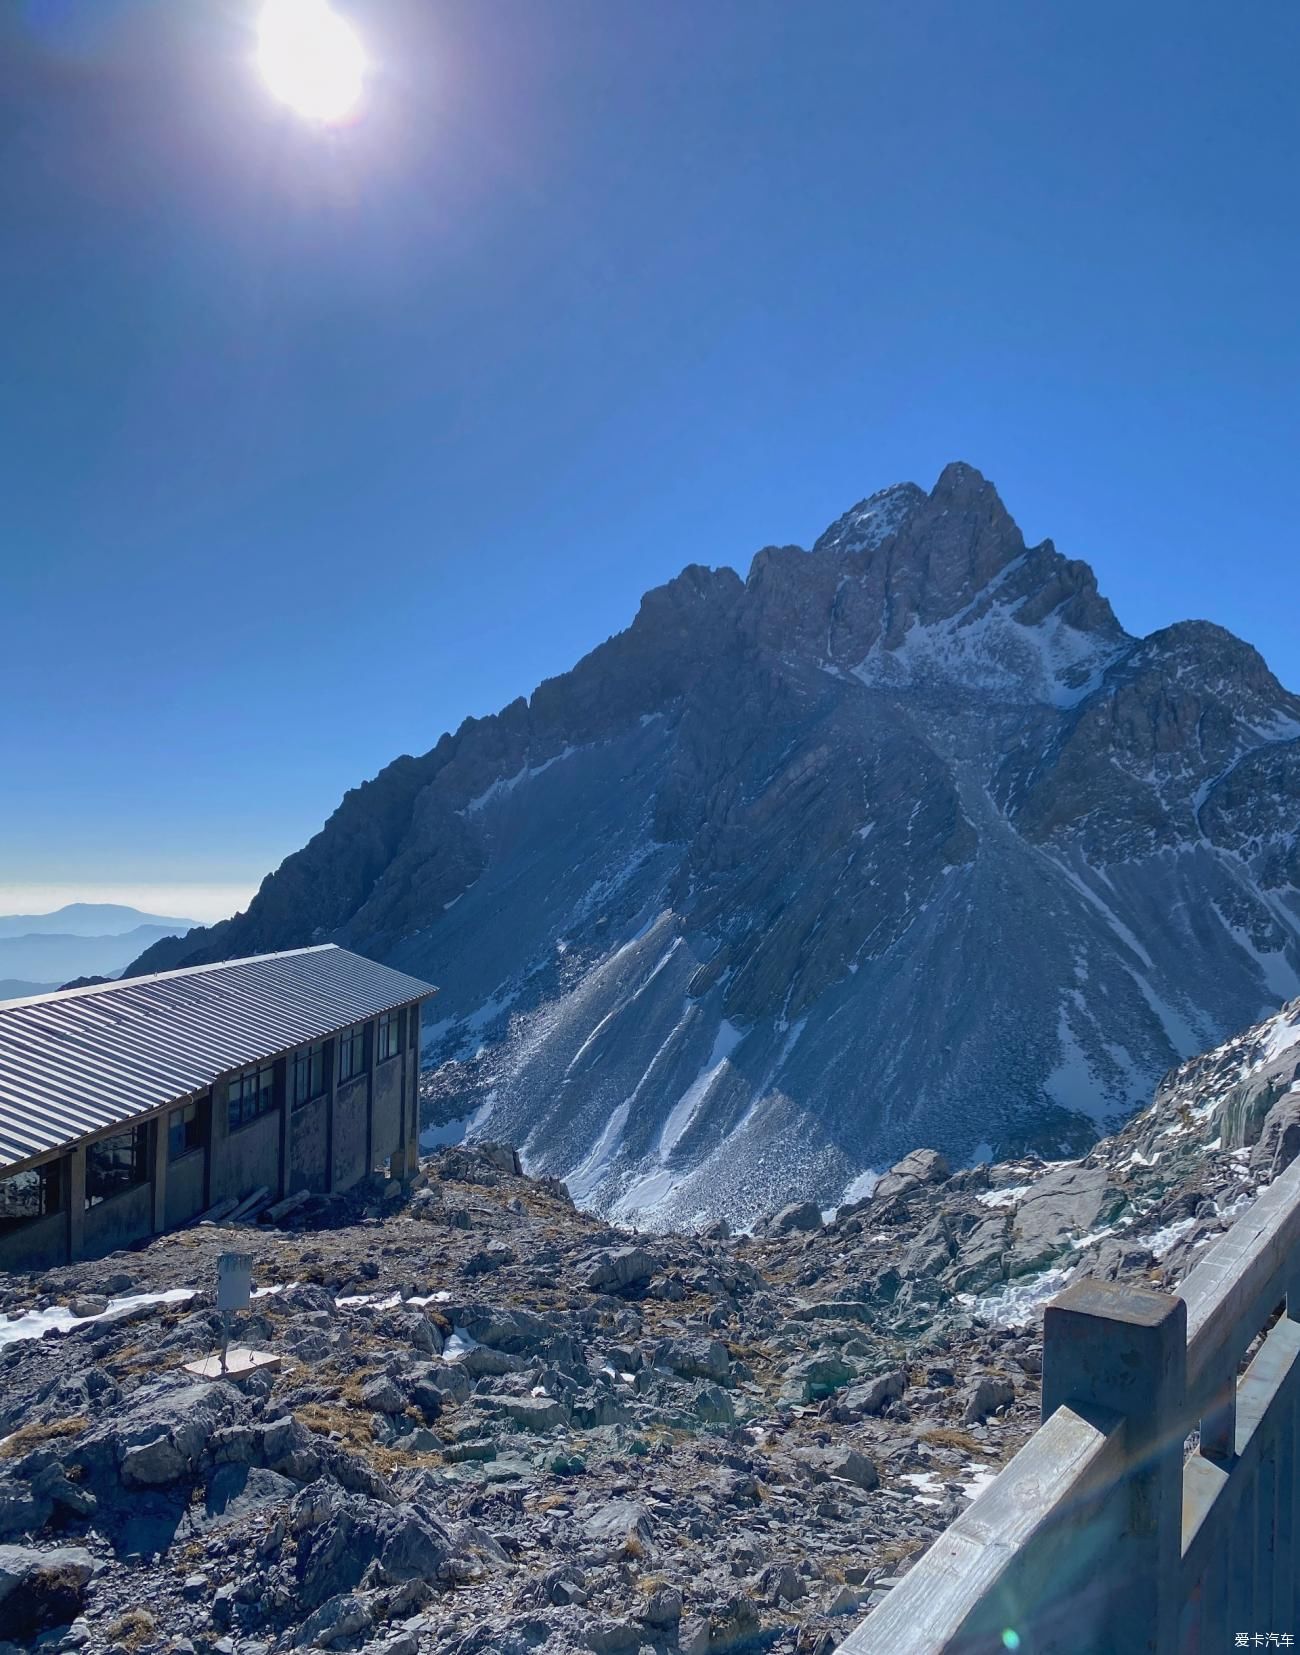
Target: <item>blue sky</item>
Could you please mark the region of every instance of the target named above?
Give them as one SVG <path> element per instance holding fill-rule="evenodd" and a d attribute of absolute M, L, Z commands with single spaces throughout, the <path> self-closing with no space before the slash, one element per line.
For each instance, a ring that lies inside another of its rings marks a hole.
<path fill-rule="evenodd" d="M 250 65 L 258 0 L 20 0 L 0 21 L 0 305 L 0 495 L 5 503 L 0 674 L 0 906 L 20 906 L 21 887 L 81 896 L 161 886 L 214 914 L 316 830 L 346 787 L 554 674 L 632 617 L 641 592 L 693 560 L 742 568 L 765 542 L 806 543 L 857 497 L 904 477 L 929 486 L 946 460 L 963 457 L 993 477 L 1026 533 L 1092 562 L 1123 623 L 1140 633 L 1189 615 L 1218 619 L 1258 645 L 1285 682 L 1300 688 L 1294 597 L 1300 264 L 1294 193 L 1300 12 L 1290 3 L 889 4 L 752 0 L 340 0 L 374 64 L 362 120 L 340 132 L 311 129 L 271 100 Z"/>

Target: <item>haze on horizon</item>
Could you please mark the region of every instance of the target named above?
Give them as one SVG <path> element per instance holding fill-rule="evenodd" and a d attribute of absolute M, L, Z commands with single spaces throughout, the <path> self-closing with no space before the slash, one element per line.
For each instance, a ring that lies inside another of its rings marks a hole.
<path fill-rule="evenodd" d="M 264 874 L 314 833 L 348 787 L 560 671 L 633 617 L 641 593 L 693 561 L 741 569 L 765 542 L 807 544 L 854 499 L 905 477 L 929 487 L 946 460 L 965 458 L 993 479 L 1027 535 L 1090 562 L 1124 626 L 1138 634 L 1187 616 L 1214 619 L 1257 645 L 1285 684 L 1300 687 L 1300 651 L 1283 594 L 1293 582 L 1299 232 L 1285 212 L 1300 126 L 1292 87 L 1300 14 L 1282 4 L 1043 8 L 1018 0 L 980 15 L 949 0 L 905 8 L 832 0 L 811 12 L 771 0 L 613 10 L 603 5 L 336 0 L 365 49 L 365 87 L 344 122 L 313 121 L 271 95 L 256 62 L 261 0 L 162 8 L 137 0 L 73 0 L 0 18 L 0 206 L 11 235 L 0 287 L 14 329 L 0 381 L 0 471 L 7 507 L 0 753 L 0 911 L 102 900 L 212 920 L 243 906 Z"/>

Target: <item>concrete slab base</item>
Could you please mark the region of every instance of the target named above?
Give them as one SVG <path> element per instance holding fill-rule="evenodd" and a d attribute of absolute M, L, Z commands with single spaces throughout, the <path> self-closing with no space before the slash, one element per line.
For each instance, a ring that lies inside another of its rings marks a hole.
<path fill-rule="evenodd" d="M 211 1380 L 224 1379 L 238 1380 L 260 1371 L 277 1371 L 281 1365 L 282 1358 L 277 1354 L 233 1346 L 227 1351 L 225 1368 L 222 1370 L 220 1354 L 216 1354 L 184 1365 L 184 1371 L 198 1378 Z"/>

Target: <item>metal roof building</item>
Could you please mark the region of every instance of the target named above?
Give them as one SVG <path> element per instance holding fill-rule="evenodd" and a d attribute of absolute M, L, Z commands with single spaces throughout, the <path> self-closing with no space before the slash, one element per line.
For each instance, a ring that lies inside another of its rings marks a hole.
<path fill-rule="evenodd" d="M 63 1257 L 75 1257 L 180 1223 L 220 1199 L 250 1193 L 245 1183 L 277 1195 L 298 1188 L 338 1189 L 379 1167 L 402 1172 L 416 1147 L 419 1007 L 432 985 L 331 944 L 175 971 L 0 1003 L 0 1268 L 18 1266 L 61 1228 Z M 98 1211 L 121 1200 L 119 1225 Z M 34 1252 L 48 1263 L 49 1245 Z"/>

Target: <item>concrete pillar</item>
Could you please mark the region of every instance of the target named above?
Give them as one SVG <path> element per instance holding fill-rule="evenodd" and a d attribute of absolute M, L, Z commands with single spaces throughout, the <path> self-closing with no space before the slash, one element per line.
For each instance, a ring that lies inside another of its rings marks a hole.
<path fill-rule="evenodd" d="M 85 1183 L 85 1145 L 78 1145 L 73 1148 L 67 1159 L 68 1241 L 68 1255 L 71 1262 L 82 1257 L 84 1249 Z"/>
<path fill-rule="evenodd" d="M 280 1059 L 277 1063 L 281 1113 L 278 1141 L 278 1183 L 276 1187 L 277 1198 L 284 1198 L 289 1189 L 294 1121 L 291 1094 L 291 1072 L 289 1059 Z"/>
<path fill-rule="evenodd" d="M 407 1145 L 407 1160 L 408 1174 L 413 1177 L 419 1166 L 420 1109 L 419 1100 L 419 1083 L 421 1059 L 420 1037 L 422 1020 L 422 1003 L 418 1002 L 411 1007 L 411 1015 L 414 1021 L 414 1032 L 408 1042 L 409 1061 L 409 1105 Z"/>
<path fill-rule="evenodd" d="M 329 1072 L 325 1109 L 326 1129 L 326 1192 L 332 1192 L 335 1188 L 335 1137 L 337 1090 L 337 1063 L 336 1059 L 337 1041 L 329 1041 L 327 1045 Z"/>
<path fill-rule="evenodd" d="M 1186 1307 L 1181 1299 L 1139 1287 L 1084 1280 L 1067 1289 L 1045 1310 L 1042 1399 L 1044 1421 L 1063 1403 L 1083 1411 L 1100 1408 L 1124 1417 L 1125 1468 L 1113 1494 L 1120 1503 L 1119 1541 L 1105 1562 L 1107 1590 L 1096 1598 L 1107 1621 L 1095 1644 L 1117 1655 L 1169 1655 L 1176 1648 L 1180 1608 L 1183 1441 L 1186 1433 Z M 1077 1647 L 1095 1647 L 1084 1637 Z"/>
<path fill-rule="evenodd" d="M 169 1160 L 169 1139 L 170 1111 L 165 1111 L 149 1124 L 152 1173 L 152 1229 L 154 1234 L 161 1234 L 166 1228 L 166 1209 L 167 1179 Z"/>

